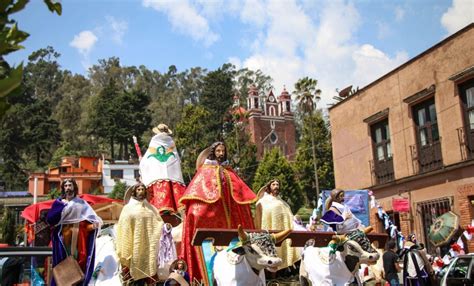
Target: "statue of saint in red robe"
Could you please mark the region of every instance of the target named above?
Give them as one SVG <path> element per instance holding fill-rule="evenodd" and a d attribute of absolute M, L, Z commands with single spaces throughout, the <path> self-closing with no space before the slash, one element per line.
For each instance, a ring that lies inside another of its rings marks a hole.
<path fill-rule="evenodd" d="M 203 164 L 199 167 L 197 172 L 179 201 L 185 206 L 186 212 L 185 214 L 181 254 L 187 263 L 191 282 L 195 279 L 199 281 L 205 279 L 205 269 L 200 249 L 191 245 L 196 228 L 213 228 L 236 229 L 240 223 L 243 228 L 254 229 L 254 224 L 250 208 L 250 204 L 255 202 L 257 198 L 255 194 L 245 183 L 229 165 L 227 161 L 226 146 L 221 142 L 216 142 L 211 147 L 206 149 L 200 156 L 206 158 Z"/>

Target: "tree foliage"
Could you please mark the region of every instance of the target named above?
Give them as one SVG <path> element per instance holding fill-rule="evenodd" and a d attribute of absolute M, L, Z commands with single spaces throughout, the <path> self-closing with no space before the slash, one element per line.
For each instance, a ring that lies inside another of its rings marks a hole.
<path fill-rule="evenodd" d="M 317 80 L 307 77 L 298 80 L 295 84 L 295 89 L 293 93 L 296 95 L 296 100 L 298 103 L 298 110 L 304 114 L 311 114 L 315 109 L 316 105 L 315 100 L 318 100 L 321 93 L 321 90 L 317 88 Z"/>
<path fill-rule="evenodd" d="M 2 235 L 2 242 L 6 243 L 9 245 L 13 245 L 15 244 L 16 234 L 14 215 L 13 209 L 6 207 L 4 210 L 3 217 L 1 221 L 0 222 L 0 232 Z"/>
<path fill-rule="evenodd" d="M 301 190 L 309 202 L 313 204 L 317 201 L 315 187 L 314 167 L 312 153 L 312 141 L 311 136 L 314 134 L 315 149 L 317 166 L 317 171 L 320 190 L 329 189 L 333 189 L 335 184 L 334 177 L 330 132 L 328 126 L 324 120 L 321 112 L 316 112 L 311 115 L 304 117 L 301 129 L 302 136 L 298 145 L 296 159 L 294 164 L 297 180 Z"/>
<path fill-rule="evenodd" d="M 258 164 L 256 155 L 257 153 L 257 146 L 250 141 L 250 136 L 246 129 L 248 122 L 245 120 L 239 121 L 239 119 L 235 118 L 228 130 L 229 132 L 225 134 L 224 139 L 228 153 L 228 158 L 239 175 L 248 185 L 252 185 L 253 180 Z"/>
<path fill-rule="evenodd" d="M 108 197 L 114 199 L 118 199 L 123 200 L 124 198 L 124 196 L 128 187 L 127 184 L 121 181 L 117 180 L 114 185 L 113 190 L 109 193 Z"/>
<path fill-rule="evenodd" d="M 257 169 L 253 184 L 253 188 L 256 192 L 272 179 L 278 179 L 280 183 L 280 195 L 284 201 L 286 201 L 290 207 L 293 213 L 296 213 L 300 207 L 304 204 L 303 197 L 296 180 L 292 166 L 289 163 L 278 148 L 274 148 L 271 150 L 266 152 Z"/>
<path fill-rule="evenodd" d="M 204 79 L 203 86 L 203 90 L 199 102 L 210 114 L 210 120 L 208 123 L 208 131 L 217 141 L 217 139 L 221 140 L 224 123 L 224 118 L 230 107 L 232 106 L 234 93 L 233 88 L 233 79 L 234 71 L 231 64 L 225 64 L 215 71 L 209 72 Z"/>
<path fill-rule="evenodd" d="M 189 104 L 184 107 L 182 118 L 183 118 L 177 125 L 175 129 L 175 142 L 179 152 L 181 153 L 182 167 L 183 176 L 186 183 L 190 182 L 196 170 L 196 160 L 201 151 L 211 145 L 214 141 L 209 132 L 208 127 L 208 123 L 211 119 L 211 114 L 202 106 Z"/>
<path fill-rule="evenodd" d="M 17 95 L 21 89 L 21 84 L 23 72 L 23 65 L 21 64 L 16 67 L 11 67 L 4 58 L 4 56 L 24 48 L 20 44 L 29 37 L 29 34 L 18 29 L 18 23 L 9 17 L 13 14 L 24 9 L 29 0 L 6 0 L 1 2 L 0 9 L 0 82 L 0 117 L 1 119 L 10 105 L 8 96 Z M 62 7 L 60 3 L 56 3 L 51 0 L 44 0 L 45 3 L 50 11 L 59 15 L 62 13 Z"/>

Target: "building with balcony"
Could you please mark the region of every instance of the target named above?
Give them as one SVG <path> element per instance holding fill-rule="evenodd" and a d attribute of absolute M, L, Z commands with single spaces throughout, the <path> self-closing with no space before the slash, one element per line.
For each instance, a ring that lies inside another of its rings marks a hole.
<path fill-rule="evenodd" d="M 427 246 L 429 251 L 434 252 L 434 247 L 426 241 L 429 227 L 436 217 L 451 210 L 459 215 L 461 226 L 469 225 L 474 216 L 474 24 L 471 24 L 339 102 L 329 109 L 331 129 L 336 187 L 344 189 L 371 189 L 385 210 L 392 216 L 392 220 L 405 235 L 414 231 Z M 401 213 L 393 212 L 392 199 L 402 197 L 409 199 L 411 213 Z M 383 226 L 376 216 L 375 208 L 371 215 L 371 224 L 376 226 L 378 231 L 383 231 Z M 468 251 L 474 251 L 474 240 L 468 243 Z"/>
<path fill-rule="evenodd" d="M 55 189 L 59 190 L 62 181 L 67 178 L 74 178 L 78 185 L 78 193 L 81 194 L 103 192 L 102 183 L 102 168 L 101 159 L 94 157 L 88 157 L 83 156 L 79 157 L 63 157 L 60 166 L 49 168 L 47 172 L 35 172 L 30 174 L 29 179 L 28 191 L 34 196 L 35 188 L 37 196 L 43 196 L 49 194 L 51 190 Z"/>

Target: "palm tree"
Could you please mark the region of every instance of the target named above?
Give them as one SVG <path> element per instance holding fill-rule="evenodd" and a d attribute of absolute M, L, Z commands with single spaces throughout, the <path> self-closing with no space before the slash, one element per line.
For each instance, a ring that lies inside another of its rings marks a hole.
<path fill-rule="evenodd" d="M 298 103 L 298 108 L 303 114 L 307 115 L 311 115 L 314 110 L 316 105 L 315 100 L 316 102 L 320 99 L 321 89 L 316 88 L 317 84 L 317 80 L 307 77 L 305 77 L 298 80 L 295 84 L 295 91 L 293 92 L 296 96 L 296 99 Z"/>
<path fill-rule="evenodd" d="M 298 108 L 303 116 L 311 116 L 316 108 L 316 104 L 320 99 L 321 90 L 317 88 L 317 80 L 307 77 L 305 77 L 298 80 L 295 84 L 295 89 L 293 93 L 296 97 L 298 104 Z M 316 201 L 319 197 L 319 183 L 317 169 L 317 165 L 315 148 L 314 131 L 313 124 L 310 124 L 313 162 L 315 179 L 316 195 Z"/>

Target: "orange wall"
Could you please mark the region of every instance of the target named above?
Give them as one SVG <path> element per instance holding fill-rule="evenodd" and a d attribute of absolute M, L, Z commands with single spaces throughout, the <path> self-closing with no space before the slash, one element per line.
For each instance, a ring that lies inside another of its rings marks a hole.
<path fill-rule="evenodd" d="M 414 123 L 411 113 L 411 106 L 402 100 L 432 85 L 436 85 L 435 102 L 441 139 L 443 162 L 445 166 L 461 161 L 461 154 L 456 129 L 463 126 L 460 99 L 456 92 L 456 84 L 447 78 L 465 69 L 474 65 L 474 25 L 465 32 L 459 35 L 382 79 L 343 102 L 330 109 L 330 115 L 336 187 L 341 188 L 366 188 L 372 185 L 369 161 L 373 159 L 370 132 L 369 126 L 363 120 L 389 107 L 389 124 L 393 157 L 394 161 L 395 180 L 415 174 L 413 167 L 409 146 L 415 144 L 415 136 Z"/>

